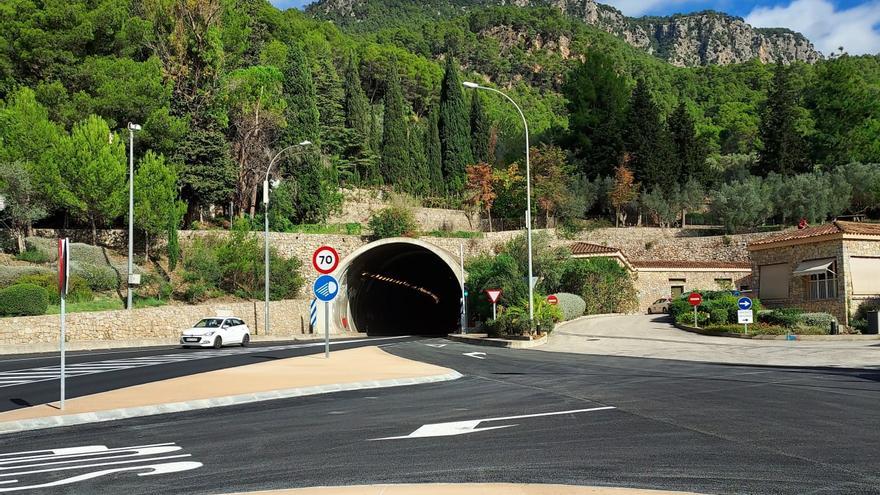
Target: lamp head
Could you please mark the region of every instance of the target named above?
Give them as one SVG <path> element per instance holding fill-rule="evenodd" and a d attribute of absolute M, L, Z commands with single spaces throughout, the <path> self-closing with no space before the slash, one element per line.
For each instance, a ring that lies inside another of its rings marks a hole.
<path fill-rule="evenodd" d="M 132 123 L 128 123 L 128 129 L 131 131 L 138 131 L 142 130 L 142 126 L 137 124 Z"/>
<path fill-rule="evenodd" d="M 479 84 L 478 84 L 474 82 L 466 81 L 462 83 L 466 88 L 473 89 L 477 89 L 480 87 Z"/>

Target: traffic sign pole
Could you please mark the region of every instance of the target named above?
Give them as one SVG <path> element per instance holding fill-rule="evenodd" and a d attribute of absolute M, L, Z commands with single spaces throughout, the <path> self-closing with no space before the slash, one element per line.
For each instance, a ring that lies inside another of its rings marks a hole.
<path fill-rule="evenodd" d="M 493 320 L 497 319 L 496 307 L 497 305 L 494 301 L 493 303 Z"/>
<path fill-rule="evenodd" d="M 313 286 L 313 291 L 317 299 L 324 302 L 324 322 L 325 344 L 325 358 L 329 358 L 329 322 L 330 318 L 329 303 L 337 297 L 339 290 L 339 284 L 335 277 L 325 274 L 317 278 Z"/>
<path fill-rule="evenodd" d="M 324 324 L 325 336 L 325 358 L 329 358 L 330 349 L 329 330 L 329 302 L 325 302 L 324 305 L 325 313 L 324 317 L 325 321 L 324 320 L 325 326 Z"/>

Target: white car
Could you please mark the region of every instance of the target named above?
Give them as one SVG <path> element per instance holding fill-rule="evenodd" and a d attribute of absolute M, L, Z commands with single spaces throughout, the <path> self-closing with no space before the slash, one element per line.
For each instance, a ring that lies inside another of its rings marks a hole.
<path fill-rule="evenodd" d="M 669 306 L 672 301 L 672 297 L 664 297 L 659 299 L 649 306 L 648 310 L 648 314 L 665 314 L 669 312 Z"/>
<path fill-rule="evenodd" d="M 182 333 L 180 343 L 184 348 L 193 347 L 213 347 L 218 349 L 225 345 L 232 344 L 238 344 L 244 347 L 248 346 L 250 339 L 250 330 L 241 318 L 218 316 L 203 319 L 190 328 Z"/>

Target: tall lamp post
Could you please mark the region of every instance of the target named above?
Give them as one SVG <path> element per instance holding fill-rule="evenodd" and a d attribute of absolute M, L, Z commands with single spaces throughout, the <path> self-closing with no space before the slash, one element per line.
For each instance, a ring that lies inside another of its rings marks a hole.
<path fill-rule="evenodd" d="M 278 152 L 271 160 L 266 172 L 263 184 L 264 222 L 265 222 L 264 241 L 265 259 L 264 257 L 265 275 L 265 283 L 264 334 L 268 335 L 269 331 L 270 309 L 270 260 L 269 237 L 269 218 L 268 214 L 269 200 L 269 175 L 274 164 L 279 157 L 284 153 L 295 148 L 308 146 L 312 144 L 309 140 L 305 140 L 301 142 L 287 147 Z"/>
<path fill-rule="evenodd" d="M 127 302 L 126 309 L 131 310 L 133 306 L 132 301 L 133 297 L 132 290 L 133 262 L 133 240 L 134 228 L 133 224 L 134 220 L 134 164 L 133 144 L 134 142 L 134 132 L 143 129 L 139 124 L 129 123 L 127 127 L 130 135 L 129 152 L 129 208 L 128 231 L 128 261 L 127 294 Z"/>
<path fill-rule="evenodd" d="M 525 153 L 526 175 L 527 201 L 525 216 L 526 220 L 527 236 L 528 264 L 528 278 L 529 310 L 530 328 L 533 328 L 534 320 L 533 283 L 532 229 L 531 212 L 530 162 L 529 130 L 527 121 L 523 112 L 519 105 L 511 98 L 506 94 L 496 89 L 480 85 L 474 82 L 462 82 L 465 87 L 471 89 L 484 90 L 496 93 L 502 96 L 510 102 L 516 109 L 519 113 L 523 121 L 525 136 Z"/>

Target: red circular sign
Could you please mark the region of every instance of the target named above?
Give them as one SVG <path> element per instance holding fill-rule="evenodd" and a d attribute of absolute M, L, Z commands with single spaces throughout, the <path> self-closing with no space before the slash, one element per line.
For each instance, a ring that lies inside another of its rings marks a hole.
<path fill-rule="evenodd" d="M 339 263 L 339 256 L 337 251 L 333 248 L 329 246 L 322 246 L 315 251 L 312 258 L 313 266 L 315 270 L 322 274 L 328 274 L 334 271 L 337 267 Z"/>
<path fill-rule="evenodd" d="M 688 296 L 688 302 L 693 306 L 699 306 L 702 302 L 702 298 L 701 294 L 694 292 Z"/>
<path fill-rule="evenodd" d="M 547 302 L 552 305 L 557 305 L 558 303 L 558 297 L 555 295 L 549 295 L 547 298 Z"/>

